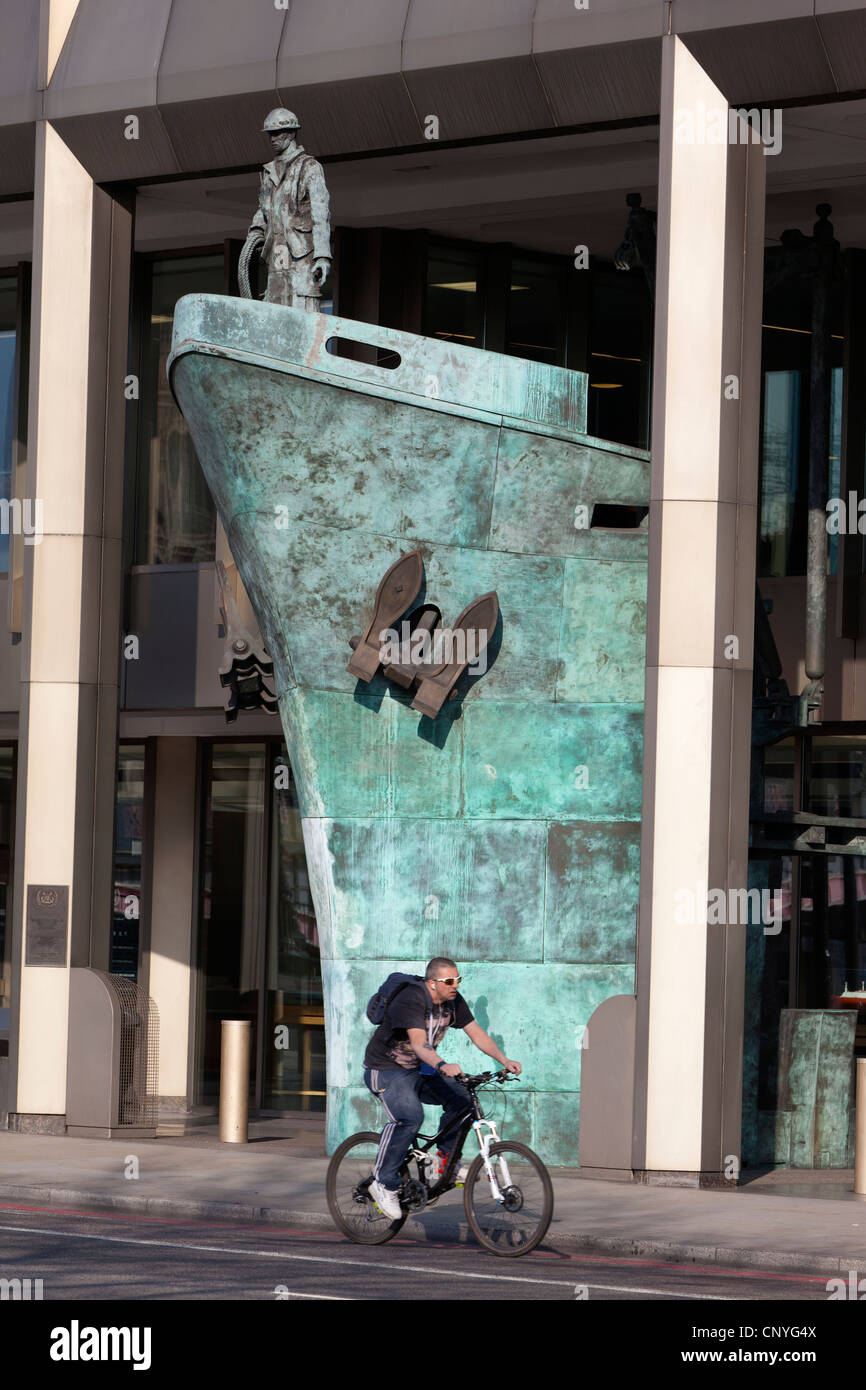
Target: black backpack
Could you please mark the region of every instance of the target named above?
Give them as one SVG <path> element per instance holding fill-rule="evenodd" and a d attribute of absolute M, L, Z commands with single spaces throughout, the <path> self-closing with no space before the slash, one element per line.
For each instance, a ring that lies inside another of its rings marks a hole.
<path fill-rule="evenodd" d="M 399 972 L 392 972 L 369 999 L 366 1009 L 366 1015 L 371 1024 L 382 1025 L 389 1005 L 399 993 L 411 985 L 425 985 L 422 977 Z M 432 1011 L 429 995 L 425 989 L 427 1013 Z"/>

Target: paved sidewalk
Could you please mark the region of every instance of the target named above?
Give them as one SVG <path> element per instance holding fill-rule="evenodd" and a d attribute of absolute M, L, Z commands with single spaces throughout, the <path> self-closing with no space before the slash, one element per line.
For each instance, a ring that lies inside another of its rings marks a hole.
<path fill-rule="evenodd" d="M 252 1122 L 248 1145 L 220 1144 L 214 1124 L 197 1126 L 192 1132 L 145 1141 L 105 1141 L 0 1132 L 0 1210 L 43 1205 L 146 1214 L 156 1217 L 275 1223 L 297 1229 L 335 1230 L 327 1211 L 324 1189 L 327 1164 L 320 1116 L 301 1116 Z M 663 1187 L 582 1178 L 573 1170 L 553 1169 L 555 1211 L 547 1241 L 564 1249 L 830 1274 L 857 1270 L 866 1275 L 866 1200 L 852 1196 L 853 1173 L 773 1172 L 729 1192 Z M 460 1189 L 405 1225 L 403 1235 L 430 1241 L 469 1240 Z M 138 1177 L 128 1177 L 130 1155 L 138 1160 Z"/>

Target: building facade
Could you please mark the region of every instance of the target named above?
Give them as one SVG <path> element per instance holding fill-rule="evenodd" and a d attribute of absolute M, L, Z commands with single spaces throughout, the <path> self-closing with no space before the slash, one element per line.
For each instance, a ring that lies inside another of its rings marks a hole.
<path fill-rule="evenodd" d="M 251 1099 L 261 1112 L 331 1109 L 332 1136 L 351 1118 L 342 1093 L 361 1079 L 330 1075 L 316 898 L 295 777 L 278 717 L 245 711 L 229 726 L 218 674 L 225 643 L 219 564 L 244 622 L 257 621 L 166 374 L 176 302 L 188 293 L 237 295 L 237 257 L 255 207 L 264 113 L 281 104 L 299 113 L 302 143 L 325 164 L 336 249 L 322 310 L 349 320 L 563 368 L 586 378 L 586 434 L 620 460 L 582 535 L 579 486 L 553 486 L 553 454 L 542 451 L 524 507 L 526 532 L 561 526 L 559 553 L 578 575 L 582 544 L 618 574 L 579 582 L 592 622 L 565 633 L 554 705 L 623 705 L 637 724 L 635 789 L 616 812 L 563 817 L 546 741 L 504 730 L 505 757 L 523 758 L 517 813 L 542 825 L 554 877 L 532 871 L 514 929 L 478 904 L 479 931 L 461 937 L 469 1003 L 531 1073 L 534 1055 L 568 1082 L 530 1092 L 522 1131 L 553 1162 L 700 1178 L 746 1162 L 846 1166 L 850 1156 L 850 1072 L 866 1021 L 866 801 L 861 619 L 865 422 L 861 401 L 863 261 L 866 245 L 863 8 L 843 0 L 716 5 L 697 0 L 474 0 L 466 7 L 425 0 L 295 0 L 241 13 L 236 1 L 45 0 L 28 8 L 0 1 L 0 501 L 3 505 L 0 662 L 0 1106 L 11 1128 L 66 1132 L 71 972 L 87 968 L 135 979 L 159 1009 L 158 1093 L 163 1116 L 213 1108 L 218 1093 L 220 1020 L 252 1021 Z M 532 987 L 480 984 L 517 960 L 560 963 L 564 991 L 552 1034 Z M 425 876 L 416 921 L 406 924 L 405 966 L 452 949 Z M 40 958 L 32 899 L 36 889 L 67 890 L 63 961 Z M 602 789 L 626 777 L 621 747 L 588 771 Z M 796 1089 L 802 1057 L 831 1099 L 817 1109 Z M 598 878 L 598 825 L 617 830 Z M 539 924 L 529 957 L 517 941 L 529 921 Z M 547 911 L 569 928 L 544 942 Z M 623 486 L 623 458 L 645 469 Z"/>

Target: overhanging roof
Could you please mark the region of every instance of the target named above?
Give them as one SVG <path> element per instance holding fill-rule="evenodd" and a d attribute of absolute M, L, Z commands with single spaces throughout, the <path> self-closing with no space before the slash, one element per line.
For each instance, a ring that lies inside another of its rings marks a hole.
<path fill-rule="evenodd" d="M 46 115 L 97 181 L 126 180 L 252 165 L 262 161 L 261 117 L 273 105 L 289 105 L 302 119 L 304 143 L 318 155 L 341 155 L 424 144 L 426 116 L 437 115 L 442 142 L 657 116 L 660 44 L 669 19 L 665 0 L 591 0 L 587 9 L 576 9 L 575 0 L 288 0 L 288 8 L 227 0 L 81 0 L 49 87 L 37 92 L 38 6 L 0 0 L 0 194 L 32 188 L 33 121 Z M 670 23 L 733 102 L 792 101 L 866 89 L 866 11 L 858 0 L 673 0 Z M 124 116 L 139 118 L 139 139 L 127 139 Z"/>

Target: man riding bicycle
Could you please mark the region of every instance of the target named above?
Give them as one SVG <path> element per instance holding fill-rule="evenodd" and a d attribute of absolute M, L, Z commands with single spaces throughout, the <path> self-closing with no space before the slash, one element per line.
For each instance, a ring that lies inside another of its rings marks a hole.
<path fill-rule="evenodd" d="M 457 1078 L 463 1073 L 460 1065 L 443 1061 L 435 1049 L 449 1027 L 462 1028 L 478 1049 L 518 1076 L 522 1065 L 505 1057 L 499 1047 L 475 1020 L 464 998 L 456 991 L 461 979 L 455 963 L 447 958 L 433 958 L 426 967 L 425 980 L 404 986 L 387 1005 L 385 1016 L 367 1046 L 364 1059 L 364 1079 L 368 1089 L 382 1100 L 389 1120 L 381 1135 L 370 1192 L 383 1213 L 396 1221 L 402 1214 L 397 1194 L 400 1186 L 399 1170 L 416 1139 L 423 1117 L 423 1103 L 442 1105 L 445 1121 L 463 1111 L 470 1097 Z M 446 1138 L 441 1152 L 444 1169 L 454 1141 Z M 454 1178 L 457 1184 L 465 1178 L 465 1164 Z"/>

